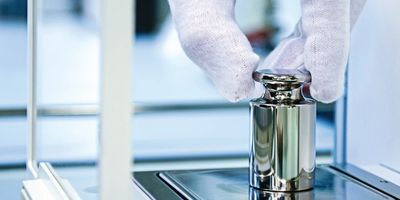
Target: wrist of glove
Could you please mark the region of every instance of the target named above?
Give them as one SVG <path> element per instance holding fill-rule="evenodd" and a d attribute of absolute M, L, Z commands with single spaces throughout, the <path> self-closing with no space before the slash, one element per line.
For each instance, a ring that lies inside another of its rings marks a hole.
<path fill-rule="evenodd" d="M 350 31 L 361 11 L 366 0 L 337 0 L 323 1 L 301 0 L 302 16 L 291 35 L 281 41 L 278 45 L 267 57 L 263 62 L 259 63 L 259 57 L 253 52 L 250 44 L 235 22 L 234 15 L 235 0 L 193 0 L 189 1 L 183 0 L 169 0 L 172 15 L 177 29 L 181 44 L 185 52 L 191 60 L 201 67 L 223 96 L 233 102 L 252 96 L 260 96 L 264 90 L 252 80 L 252 72 L 257 69 L 274 68 L 297 68 L 303 66 L 311 73 L 312 81 L 310 88 L 311 96 L 316 100 L 327 103 L 337 100 L 343 94 L 345 70 L 349 49 Z"/>

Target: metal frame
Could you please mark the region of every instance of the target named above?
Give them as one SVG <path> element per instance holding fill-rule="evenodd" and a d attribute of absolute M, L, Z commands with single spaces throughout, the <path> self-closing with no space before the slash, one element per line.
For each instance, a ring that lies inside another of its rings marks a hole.
<path fill-rule="evenodd" d="M 222 110 L 239 109 L 248 109 L 248 104 L 244 103 L 230 104 L 222 102 L 218 103 L 195 103 L 163 104 L 141 103 L 135 103 L 131 105 L 132 114 L 139 114 L 152 113 L 167 112 L 184 111 L 207 110 L 213 110 L 218 109 Z M 37 108 L 37 115 L 43 117 L 52 116 L 97 116 L 99 113 L 99 107 L 94 104 L 76 104 L 74 105 L 49 105 L 42 107 Z M 26 116 L 27 112 L 27 109 L 20 107 L 15 107 L 13 108 L 4 108 L 0 109 L 0 117 L 11 117 Z"/>
<path fill-rule="evenodd" d="M 131 64 L 133 29 L 133 0 L 114 1 L 110 0 L 101 0 L 102 17 L 101 24 L 101 44 L 102 48 L 101 73 L 101 94 L 100 119 L 101 125 L 100 130 L 99 179 L 101 199 L 131 199 L 133 193 L 130 175 L 132 167 L 130 138 L 131 132 L 131 106 L 130 102 L 131 94 Z M 50 163 L 42 163 L 38 165 L 36 147 L 37 142 L 36 121 L 38 112 L 36 95 L 37 83 L 37 44 L 38 0 L 28 0 L 28 84 L 29 95 L 27 112 L 29 125 L 27 147 L 27 168 L 34 179 L 24 181 L 20 196 L 26 199 L 41 199 L 45 198 L 58 199 L 79 199 L 78 195 L 68 181 L 60 179 Z"/>
<path fill-rule="evenodd" d="M 133 192 L 132 183 L 130 179 L 130 173 L 132 169 L 131 136 L 131 106 L 130 101 L 132 97 L 131 80 L 132 47 L 133 43 L 133 22 L 134 0 L 123 0 L 119 1 L 111 0 L 101 0 L 101 70 L 100 121 L 99 152 L 99 187 L 100 199 L 132 199 Z"/>
<path fill-rule="evenodd" d="M 334 150 L 333 157 L 334 163 L 346 163 L 346 127 L 347 119 L 346 121 L 347 107 L 347 98 L 346 93 L 341 99 L 336 102 L 335 121 L 335 129 L 334 146 Z"/>
<path fill-rule="evenodd" d="M 38 178 L 38 165 L 36 159 L 36 145 L 37 141 L 36 126 L 36 118 L 37 114 L 36 101 L 36 86 L 37 54 L 37 12 L 38 4 L 37 0 L 28 0 L 28 103 L 27 107 L 28 129 L 27 154 L 27 168 L 34 178 Z"/>
<path fill-rule="evenodd" d="M 335 127 L 334 150 L 334 154 L 333 152 L 334 159 L 334 163 L 336 164 L 341 163 L 345 163 L 347 162 L 346 153 L 346 146 L 347 142 L 346 138 L 347 116 L 347 98 L 348 74 L 348 70 L 347 71 L 346 69 L 345 80 L 345 84 L 344 89 L 345 91 L 343 97 L 336 102 L 335 113 Z"/>
<path fill-rule="evenodd" d="M 185 111 L 208 110 L 214 110 L 218 109 L 220 110 L 243 109 L 248 109 L 248 103 L 244 102 L 234 104 L 223 102 L 199 103 L 170 103 L 166 104 L 160 103 L 135 103 L 137 102 L 131 104 L 132 109 L 132 114 L 142 114 L 153 113 L 166 112 Z M 37 115 L 40 116 L 97 116 L 99 113 L 99 107 L 94 104 L 73 104 L 69 105 L 67 104 L 65 105 L 48 105 L 37 108 Z M 11 107 L 9 108 L 0 108 L 0 117 L 11 117 L 26 116 L 27 109 L 20 107 Z M 321 110 L 319 104 L 317 113 L 322 113 L 327 112 L 328 108 Z"/>
<path fill-rule="evenodd" d="M 22 181 L 21 197 L 25 199 L 80 199 L 76 192 L 67 180 L 62 180 L 55 172 L 50 163 L 46 163 L 44 162 L 38 163 L 37 158 L 37 134 L 36 130 L 37 112 L 37 100 L 36 96 L 37 84 L 37 34 L 38 12 L 38 8 L 39 0 L 28 0 L 28 69 L 28 100 L 27 111 L 28 125 L 27 156 L 26 167 L 33 179 Z"/>

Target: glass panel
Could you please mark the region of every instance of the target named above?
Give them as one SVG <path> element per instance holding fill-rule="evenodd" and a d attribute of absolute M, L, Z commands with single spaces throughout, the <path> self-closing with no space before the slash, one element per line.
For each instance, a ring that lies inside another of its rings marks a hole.
<path fill-rule="evenodd" d="M 39 9 L 37 42 L 38 46 L 37 53 L 38 60 L 37 69 L 37 101 L 38 107 L 37 130 L 39 138 L 39 161 L 50 162 L 57 174 L 71 184 L 82 197 L 87 193 L 85 189 L 91 186 L 96 187 L 96 167 L 98 136 L 98 128 L 99 124 L 96 109 L 98 105 L 99 87 L 99 56 L 100 52 L 98 23 L 97 19 L 88 17 L 82 10 L 82 1 L 64 0 L 55 2 L 50 0 L 41 0 Z M 70 167 L 75 165 L 82 166 L 90 166 L 91 171 L 78 179 L 74 178 L 80 171 Z M 90 105 L 90 116 L 82 116 L 85 110 L 85 105 Z M 90 181 L 91 185 L 87 185 L 83 188 L 80 184 Z M 66 168 L 68 173 L 62 173 Z"/>
<path fill-rule="evenodd" d="M 26 20 L 27 0 L 7 0 L 0 2 L 0 92 L 0 150 L 0 166 L 8 167 L 13 166 L 24 166 L 26 159 L 26 139 L 27 127 L 25 114 L 25 110 L 27 99 L 27 70 L 26 61 L 27 43 Z"/>
<path fill-rule="evenodd" d="M 0 150 L 0 166 L 4 167 L 17 166 L 24 166 L 26 158 L 26 138 L 27 128 L 25 112 L 27 93 L 26 53 L 27 49 L 26 15 L 27 1 L 21 0 L 6 0 L 0 2 L 0 92 Z"/>
<path fill-rule="evenodd" d="M 398 123 L 400 116 L 400 105 L 398 102 L 400 95 L 400 86 L 398 82 L 400 75 L 399 61 L 400 43 L 400 30 L 399 21 L 400 13 L 394 8 L 400 6 L 400 2 L 396 1 L 387 1 L 377 2 L 371 1 L 366 3 L 365 7 L 353 31 L 352 47 L 349 61 L 348 82 L 347 113 L 347 126 L 346 133 L 347 139 L 346 143 L 347 161 L 375 174 L 387 180 L 400 185 L 400 157 L 396 155 L 400 150 L 400 139 L 398 131 Z M 394 27 L 390 31 L 386 31 L 384 27 Z M 376 27 L 371 30 L 370 27 Z"/>
<path fill-rule="evenodd" d="M 0 104 L 0 108 L 7 109 L 16 107 L 18 108 L 22 108 L 26 105 L 27 92 L 26 87 L 27 83 L 26 78 L 27 77 L 26 70 L 27 44 L 26 21 L 26 10 L 27 8 L 26 1 L 22 0 L 14 0 L 12 1 L 2 1 L 0 4 L 0 45 L 1 43 L 0 52 L 0 89 L 1 93 Z"/>

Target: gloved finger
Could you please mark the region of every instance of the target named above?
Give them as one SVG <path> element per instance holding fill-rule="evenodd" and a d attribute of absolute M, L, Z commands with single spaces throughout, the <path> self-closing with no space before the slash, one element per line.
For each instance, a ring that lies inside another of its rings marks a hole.
<path fill-rule="evenodd" d="M 294 33 L 284 40 L 272 51 L 259 68 L 261 69 L 270 68 L 300 68 L 304 63 L 304 45 L 309 36 L 316 37 L 315 35 L 319 36 L 319 40 L 314 41 L 319 43 L 324 40 L 320 37 L 325 37 L 324 32 L 329 33 L 334 36 L 344 34 L 342 29 L 338 29 L 328 24 L 330 21 L 335 22 L 336 15 L 331 11 L 342 6 L 347 5 L 348 1 L 336 2 L 332 2 L 337 5 L 324 1 L 325 6 L 321 4 L 316 5 L 309 1 L 302 1 L 303 15 L 296 26 Z M 327 68 L 323 66 L 318 70 L 311 70 L 312 76 L 314 77 L 319 77 L 324 80 L 327 76 L 323 74 L 335 74 L 338 79 L 332 78 L 325 81 L 330 83 L 337 83 L 330 86 L 326 84 L 327 91 L 322 89 L 319 94 L 314 90 L 313 95 L 315 99 L 325 102 L 330 102 L 337 99 L 343 93 L 344 66 L 345 64 L 337 66 L 339 68 L 332 71 L 328 64 Z M 321 48 L 318 52 L 322 53 L 325 57 L 329 57 L 333 60 L 338 59 L 338 61 L 343 60 L 347 61 L 347 54 L 331 54 L 338 48 L 328 42 L 321 44 L 327 48 Z M 350 26 L 354 25 L 364 5 L 366 0 L 351 0 L 350 9 Z M 303 30 L 303 21 L 308 21 L 304 23 L 315 23 L 315 19 L 310 19 L 309 15 L 314 15 L 318 20 L 322 20 L 323 26 L 319 27 L 321 29 L 310 29 L 308 25 L 306 30 L 312 33 L 305 34 Z M 346 26 L 348 18 L 341 18 L 342 21 L 337 23 L 339 24 L 344 21 L 344 26 Z M 313 87 L 319 87 L 323 81 L 319 80 Z M 340 41 L 335 39 L 332 40 L 332 37 L 326 37 L 326 41 Z M 348 44 L 347 47 L 341 49 L 337 49 L 337 51 L 348 51 Z M 313 59 L 324 59 L 324 56 L 314 56 Z M 261 91 L 257 89 L 255 96 L 258 96 Z M 311 48 L 308 46 L 307 51 L 317 50 Z M 316 65 L 309 66 L 309 68 L 315 69 Z M 317 9 L 311 9 L 309 8 L 315 5 Z M 263 87 L 255 87 L 259 89 Z M 348 42 L 348 39 L 343 42 Z M 311 59 L 307 58 L 308 62 Z M 325 15 L 321 14 L 322 11 Z"/>
<path fill-rule="evenodd" d="M 304 64 L 307 70 L 309 70 L 312 76 L 312 82 L 310 88 L 310 92 L 313 98 L 322 102 L 329 103 L 334 101 L 342 96 L 344 89 L 345 70 L 347 63 L 349 50 L 350 36 L 350 32 L 362 10 L 366 0 L 338 0 L 324 1 L 302 0 L 302 22 L 304 32 L 307 38 L 305 43 L 304 52 Z"/>
<path fill-rule="evenodd" d="M 251 45 L 234 20 L 234 10 L 235 0 L 169 0 L 172 16 L 174 20 L 181 44 L 188 57 L 195 63 L 202 68 L 223 96 L 229 100 L 235 102 L 250 96 L 254 89 L 254 82 L 252 79 L 252 73 L 258 65 L 259 58 L 252 50 Z"/>
<path fill-rule="evenodd" d="M 331 102 L 339 98 L 343 93 L 345 69 L 347 61 L 349 49 L 350 29 L 350 0 L 344 0 L 316 1 L 310 0 L 302 0 L 302 17 L 301 21 L 306 40 L 304 46 L 304 62 L 305 68 L 312 74 L 312 82 L 310 88 L 310 92 L 313 98 L 319 101 L 327 103 Z"/>

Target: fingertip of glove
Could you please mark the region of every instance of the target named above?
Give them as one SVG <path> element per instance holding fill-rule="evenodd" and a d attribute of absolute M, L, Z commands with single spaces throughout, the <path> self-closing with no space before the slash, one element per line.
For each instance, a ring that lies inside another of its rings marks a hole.
<path fill-rule="evenodd" d="M 253 91 L 251 95 L 249 96 L 252 98 L 258 98 L 264 95 L 265 91 L 265 87 L 261 84 L 259 83 L 255 83 L 255 86 Z"/>
<path fill-rule="evenodd" d="M 232 103 L 236 103 L 243 100 L 250 98 L 253 98 L 254 95 L 257 90 L 255 90 L 254 83 L 254 82 L 248 85 L 241 85 L 237 87 L 231 88 L 228 90 L 221 90 L 220 88 L 220 91 L 223 97 L 225 97 L 228 101 Z"/>
<path fill-rule="evenodd" d="M 331 103 L 339 99 L 343 94 L 343 89 L 331 88 L 325 88 L 317 90 L 311 83 L 310 89 L 310 93 L 313 99 L 317 100 L 319 102 L 324 103 L 326 104 Z"/>
<path fill-rule="evenodd" d="M 242 100 L 248 97 L 245 95 L 234 95 L 226 94 L 228 95 L 223 95 L 229 102 L 233 103 L 237 103 Z"/>

